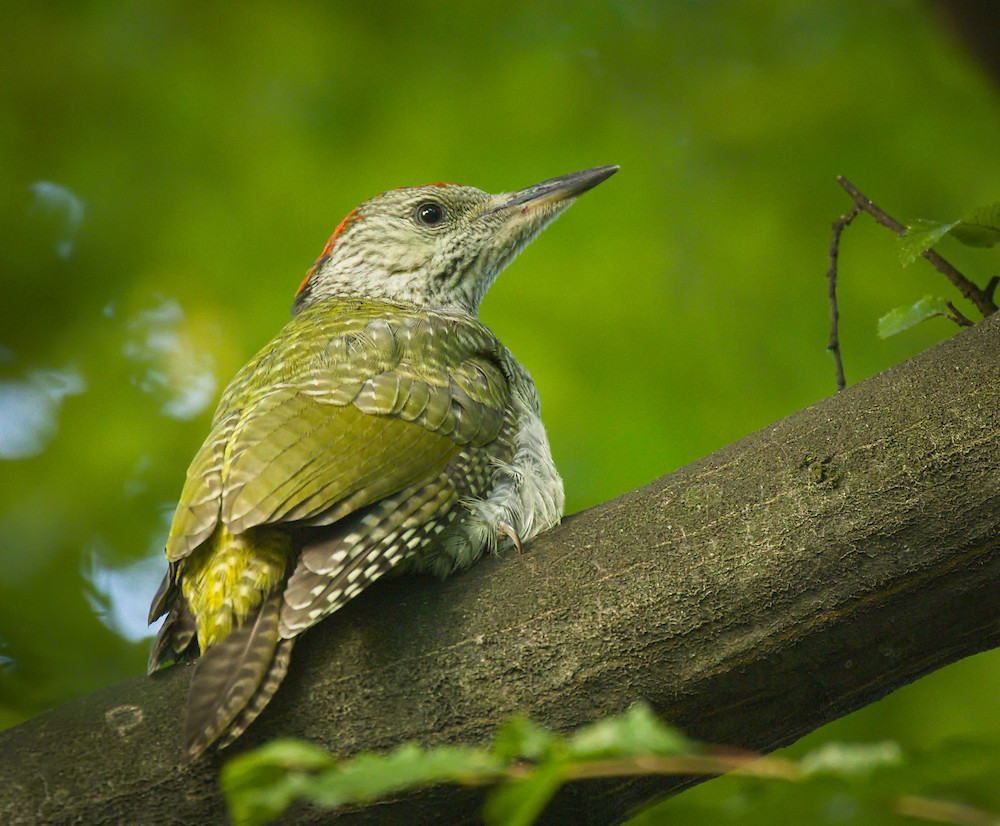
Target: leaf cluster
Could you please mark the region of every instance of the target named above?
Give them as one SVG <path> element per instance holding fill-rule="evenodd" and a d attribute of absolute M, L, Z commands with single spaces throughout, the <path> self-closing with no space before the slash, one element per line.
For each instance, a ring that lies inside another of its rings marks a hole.
<path fill-rule="evenodd" d="M 1000 242 L 1000 201 L 973 209 L 965 218 L 949 222 L 920 219 L 910 223 L 905 235 L 900 238 L 900 254 L 904 266 L 913 262 L 948 236 L 969 247 L 988 248 Z M 894 308 L 879 319 L 877 331 L 880 338 L 886 338 L 911 328 L 923 321 L 935 317 L 945 317 L 963 326 L 966 320 L 957 311 L 951 301 L 939 296 L 926 295 L 914 304 Z M 996 286 L 994 279 L 986 291 L 990 299 Z"/>
<path fill-rule="evenodd" d="M 702 748 L 656 718 L 648 706 L 639 703 L 621 715 L 596 722 L 565 736 L 547 729 L 520 715 L 503 724 L 488 747 L 444 746 L 425 748 L 411 742 L 384 754 L 366 753 L 347 760 L 339 760 L 318 747 L 300 740 L 281 739 L 230 760 L 220 777 L 233 822 L 239 826 L 257 826 L 276 818 L 298 799 L 328 808 L 368 802 L 409 790 L 444 783 L 492 787 L 482 814 L 487 825 L 522 826 L 533 823 L 560 786 L 566 781 L 583 777 L 658 772 L 668 773 L 724 771 L 725 763 L 703 760 Z"/>

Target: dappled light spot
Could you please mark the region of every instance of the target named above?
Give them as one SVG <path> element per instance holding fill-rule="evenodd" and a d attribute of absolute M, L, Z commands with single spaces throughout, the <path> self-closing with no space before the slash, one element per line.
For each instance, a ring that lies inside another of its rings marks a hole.
<path fill-rule="evenodd" d="M 147 626 L 146 619 L 149 595 L 155 592 L 165 571 L 162 548 L 166 537 L 162 534 L 158 534 L 148 555 L 136 561 L 115 565 L 113 550 L 102 536 L 93 537 L 84 548 L 81 574 L 86 583 L 85 596 L 92 609 L 104 625 L 120 636 L 133 642 L 152 636 L 159 624 Z"/>
<path fill-rule="evenodd" d="M 186 316 L 179 302 L 173 298 L 158 297 L 156 304 L 133 314 L 126 322 L 128 337 L 123 346 L 123 355 L 140 369 L 131 380 L 141 391 L 152 395 L 161 401 L 161 412 L 172 418 L 183 420 L 191 419 L 203 412 L 214 399 L 217 387 L 214 362 L 210 354 L 196 349 L 185 329 Z"/>
<path fill-rule="evenodd" d="M 28 458 L 42 453 L 54 438 L 58 430 L 58 420 L 63 401 L 68 396 L 82 393 L 87 386 L 83 377 L 73 366 L 58 370 L 29 370 L 23 379 L 0 381 L 0 459 L 12 460 Z"/>
<path fill-rule="evenodd" d="M 29 209 L 29 217 L 39 221 L 49 222 L 55 239 L 54 244 L 57 255 L 64 259 L 69 259 L 72 254 L 76 237 L 82 225 L 85 211 L 84 202 L 67 187 L 50 181 L 39 180 L 30 184 L 28 188 L 35 197 Z"/>

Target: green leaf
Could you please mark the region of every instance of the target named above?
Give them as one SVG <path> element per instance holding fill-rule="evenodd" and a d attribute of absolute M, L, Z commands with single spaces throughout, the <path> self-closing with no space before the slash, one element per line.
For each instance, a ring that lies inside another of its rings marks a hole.
<path fill-rule="evenodd" d="M 677 730 L 661 722 L 646 703 L 637 703 L 623 714 L 595 722 L 580 729 L 569 738 L 568 743 L 572 757 L 592 759 L 619 757 L 648 754 L 663 755 L 689 754 L 696 750 L 696 745 Z"/>
<path fill-rule="evenodd" d="M 900 240 L 900 252 L 903 266 L 910 264 L 926 250 L 934 246 L 942 237 L 950 232 L 960 222 L 945 223 L 923 219 L 919 219 L 909 226 L 906 233 Z"/>
<path fill-rule="evenodd" d="M 1000 201 L 975 209 L 959 221 L 947 223 L 922 219 L 915 221 L 900 240 L 900 249 L 903 265 L 911 263 L 924 251 L 931 248 L 946 235 L 950 234 L 963 244 L 975 247 L 991 247 L 1000 241 Z"/>
<path fill-rule="evenodd" d="M 271 742 L 253 751 L 238 756 L 225 763 L 220 776 L 220 783 L 228 804 L 231 818 L 235 826 L 257 826 L 277 817 L 296 799 L 307 795 L 313 772 L 333 767 L 335 760 L 322 749 L 304 741 L 283 739 Z"/>
<path fill-rule="evenodd" d="M 536 761 L 552 753 L 560 742 L 556 735 L 522 715 L 516 715 L 499 727 L 495 736 L 492 753 L 498 760 L 509 761 L 521 758 Z"/>
<path fill-rule="evenodd" d="M 879 337 L 884 339 L 910 328 L 929 318 L 947 314 L 948 310 L 947 303 L 944 298 L 927 295 L 911 306 L 895 308 L 879 319 L 877 331 Z"/>
<path fill-rule="evenodd" d="M 468 783 L 488 782 L 499 778 L 504 772 L 504 765 L 485 750 L 473 747 L 445 746 L 426 749 L 416 744 L 405 744 L 386 754 L 363 754 L 318 778 L 316 801 L 331 807 L 348 802 L 361 802 L 378 799 L 403 790 L 447 782 Z"/>
<path fill-rule="evenodd" d="M 1000 241 L 1000 201 L 987 206 L 979 207 L 956 224 L 952 230 L 952 235 L 965 245 L 976 247 L 990 247 Z"/>
<path fill-rule="evenodd" d="M 531 826 L 563 783 L 562 766 L 558 761 L 551 761 L 537 767 L 527 778 L 503 783 L 489 794 L 483 812 L 483 818 L 487 826 Z"/>
<path fill-rule="evenodd" d="M 414 744 L 406 744 L 386 754 L 363 754 L 351 760 L 338 763 L 321 749 L 300 741 L 282 740 L 236 757 L 224 767 L 221 779 L 233 822 L 238 826 L 258 826 L 277 817 L 295 800 L 305 800 L 329 808 L 386 797 L 403 790 L 446 782 L 466 783 L 491 781 L 502 777 L 504 766 L 486 751 L 477 748 L 448 746 L 426 749 Z"/>

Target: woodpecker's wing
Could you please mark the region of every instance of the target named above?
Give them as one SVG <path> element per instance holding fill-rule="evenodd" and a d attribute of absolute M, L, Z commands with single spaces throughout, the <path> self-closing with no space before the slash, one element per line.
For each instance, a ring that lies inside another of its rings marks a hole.
<path fill-rule="evenodd" d="M 286 523 L 329 525 L 406 489 L 440 485 L 443 471 L 468 445 L 484 445 L 497 438 L 509 403 L 509 385 L 495 353 L 500 345 L 487 329 L 474 320 L 450 315 L 408 314 L 377 307 L 365 316 L 350 306 L 347 320 L 328 309 L 322 314 L 303 312 L 238 375 L 221 401 L 212 432 L 192 463 L 168 539 L 167 556 L 173 562 L 186 556 L 210 537 L 220 519 L 234 535 L 260 525 Z M 251 387 L 263 388 L 255 393 L 239 392 Z"/>

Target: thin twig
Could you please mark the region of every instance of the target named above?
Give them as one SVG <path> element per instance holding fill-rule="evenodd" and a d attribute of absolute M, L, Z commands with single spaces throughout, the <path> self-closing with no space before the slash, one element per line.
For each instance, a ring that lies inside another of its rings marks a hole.
<path fill-rule="evenodd" d="M 959 326 L 968 327 L 974 326 L 974 322 L 973 322 L 956 308 L 951 301 L 947 301 L 946 305 L 951 313 L 947 317 Z"/>
<path fill-rule="evenodd" d="M 837 274 L 840 236 L 844 229 L 862 211 L 856 203 L 852 210 L 839 218 L 832 226 L 832 236 L 829 254 L 830 262 L 830 267 L 827 274 L 828 280 L 828 291 L 830 302 L 831 330 L 827 350 L 833 355 L 835 362 L 836 378 L 838 391 L 847 388 L 839 342 L 839 312 L 837 298 Z"/>
<path fill-rule="evenodd" d="M 915 796 L 902 796 L 896 804 L 896 812 L 902 816 L 949 824 L 956 826 L 994 826 L 998 822 L 996 815 L 984 810 L 956 802 Z"/>
<path fill-rule="evenodd" d="M 921 254 L 959 290 L 964 297 L 974 304 L 984 317 L 988 316 L 998 309 L 991 296 L 968 279 L 933 249 L 926 249 Z M 878 223 L 890 229 L 902 238 L 908 229 L 875 205 L 842 175 L 837 177 L 838 182 L 854 201 L 856 207 L 872 215 Z"/>
<path fill-rule="evenodd" d="M 984 288 L 984 292 L 989 299 L 993 300 L 996 289 L 1000 281 L 1000 276 L 993 276 Z"/>
<path fill-rule="evenodd" d="M 749 757 L 713 755 L 683 755 L 674 757 L 666 756 L 641 756 L 600 761 L 589 761 L 570 766 L 564 771 L 564 778 L 571 780 L 604 777 L 664 774 L 720 775 L 725 773 L 773 779 L 794 780 L 803 777 L 798 765 L 781 758 L 753 756 Z"/>
<path fill-rule="evenodd" d="M 641 755 L 603 760 L 571 762 L 561 767 L 561 774 L 564 782 L 584 779 L 649 775 L 720 775 L 728 773 L 745 776 L 793 781 L 803 779 L 803 773 L 799 765 L 787 759 L 750 753 L 726 753 L 720 750 L 714 753 L 677 755 Z M 536 769 L 536 765 L 529 762 L 516 762 L 493 773 L 468 776 L 455 780 L 463 785 L 472 786 L 492 785 L 499 780 L 523 780 L 529 778 Z"/>

